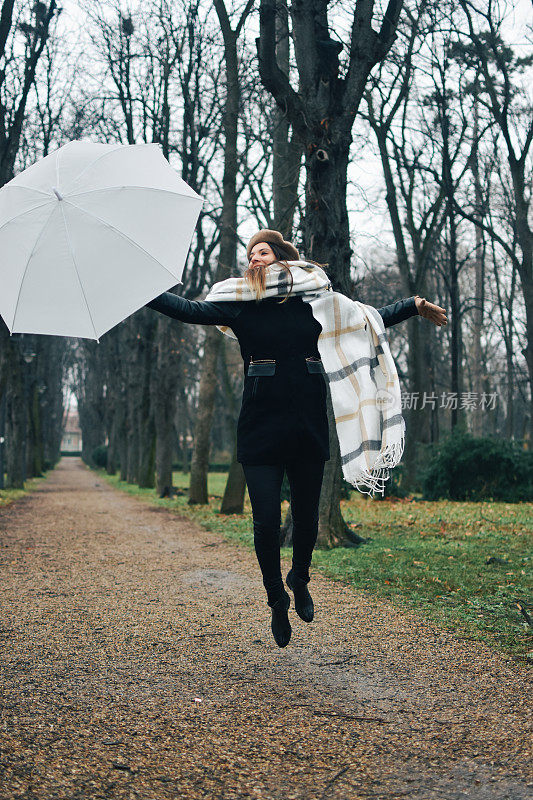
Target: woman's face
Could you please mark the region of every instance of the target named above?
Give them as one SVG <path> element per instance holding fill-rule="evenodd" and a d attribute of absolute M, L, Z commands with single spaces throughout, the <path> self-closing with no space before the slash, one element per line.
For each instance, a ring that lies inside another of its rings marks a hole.
<path fill-rule="evenodd" d="M 260 242 L 253 247 L 250 254 L 249 267 L 250 268 L 268 265 L 276 261 L 276 257 L 272 249 L 269 244 Z"/>

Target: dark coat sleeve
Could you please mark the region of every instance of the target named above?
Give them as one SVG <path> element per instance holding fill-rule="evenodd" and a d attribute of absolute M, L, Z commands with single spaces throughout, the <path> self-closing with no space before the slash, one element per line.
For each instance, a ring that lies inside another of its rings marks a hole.
<path fill-rule="evenodd" d="M 413 316 L 418 314 L 415 301 L 415 296 L 403 299 L 384 307 L 377 309 L 378 313 L 382 316 L 385 328 L 386 328 L 399 323 Z"/>
<path fill-rule="evenodd" d="M 191 301 L 167 291 L 145 305 L 151 308 L 173 318 L 184 322 L 208 325 L 231 325 L 241 311 L 242 302 L 222 301 L 213 302 L 209 301 Z"/>

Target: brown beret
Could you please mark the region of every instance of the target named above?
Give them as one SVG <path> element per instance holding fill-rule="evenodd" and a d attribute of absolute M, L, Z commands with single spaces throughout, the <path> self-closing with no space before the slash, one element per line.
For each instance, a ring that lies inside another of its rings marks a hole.
<path fill-rule="evenodd" d="M 250 240 L 247 246 L 247 256 L 250 261 L 250 254 L 253 247 L 259 243 L 264 242 L 282 247 L 287 251 L 291 260 L 300 260 L 299 254 L 296 248 L 289 242 L 284 240 L 280 232 L 268 229 L 264 229 L 257 232 Z"/>

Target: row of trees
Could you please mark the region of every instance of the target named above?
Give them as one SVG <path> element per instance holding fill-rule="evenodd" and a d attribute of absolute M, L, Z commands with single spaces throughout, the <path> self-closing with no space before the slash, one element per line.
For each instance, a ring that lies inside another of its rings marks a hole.
<path fill-rule="evenodd" d="M 44 42 L 31 82 L 12 171 L 67 140 L 85 135 L 103 141 L 156 141 L 190 186 L 206 199 L 179 292 L 198 299 L 213 281 L 242 272 L 245 241 L 259 226 L 280 229 L 307 257 L 326 263 L 335 290 L 377 306 L 418 292 L 449 309 L 450 326 L 437 332 L 417 317 L 389 333 L 405 390 L 420 397 L 445 392 L 498 395 L 499 417 L 477 404 L 472 412 L 435 403 L 407 410 L 406 484 L 416 486 L 419 447 L 459 424 L 469 424 L 476 436 L 488 431 L 511 438 L 530 438 L 533 371 L 533 239 L 530 218 L 532 111 L 527 79 L 531 74 L 531 51 L 517 51 L 504 43 L 505 3 L 437 3 L 433 0 L 342 3 L 264 0 L 230 9 L 225 2 L 155 0 L 130 11 L 114 0 L 91 4 L 84 29 L 84 55 L 74 66 L 65 54 L 67 37 L 53 28 L 56 8 L 37 2 L 31 22 L 10 31 L 5 41 L 40 35 Z M 231 513 L 242 509 L 245 485 L 242 469 L 235 459 L 235 431 L 243 371 L 237 345 L 225 340 L 217 330 L 181 325 L 144 308 L 102 338 L 102 343 L 57 341 L 78 399 L 86 462 L 91 462 L 94 449 L 108 439 L 108 471 L 120 470 L 124 479 L 165 492 L 172 484 L 172 464 L 193 439 L 190 502 L 207 503 L 207 477 L 215 419 L 216 443 L 234 455 L 221 510 Z M 380 165 L 382 178 L 371 203 L 387 212 L 388 229 L 375 246 L 355 251 L 349 211 L 359 196 L 351 179 L 352 167 L 370 156 Z M 320 513 L 320 542 L 333 544 L 355 539 L 339 513 L 342 481 L 335 430 L 331 425 L 332 457 L 325 472 Z M 17 107 L 6 96 L 2 108 Z"/>
<path fill-rule="evenodd" d="M 185 169 L 191 152 L 195 153 L 200 169 L 182 175 L 196 191 L 205 195 L 215 175 L 210 149 L 195 140 L 199 132 L 220 151 L 219 202 L 214 226 L 201 227 L 191 257 L 191 265 L 207 265 L 205 235 L 215 238 L 217 256 L 213 272 L 208 268 L 201 271 L 203 286 L 234 274 L 237 268 L 238 201 L 258 203 L 263 207 L 257 223 L 280 228 L 291 237 L 300 183 L 305 184 L 305 202 L 300 209 L 300 234 L 304 251 L 313 259 L 331 262 L 330 275 L 335 289 L 352 293 L 347 196 L 347 172 L 353 124 L 370 70 L 384 57 L 392 44 L 402 3 L 391 2 L 374 35 L 375 12 L 371 4 L 358 4 L 351 34 L 351 57 L 341 65 L 338 45 L 330 35 L 326 4 L 294 3 L 291 10 L 293 36 L 289 35 L 289 13 L 285 3 L 261 2 L 257 54 L 248 52 L 243 35 L 255 4 L 247 1 L 232 20 L 223 1 L 214 1 L 221 46 L 219 68 L 213 75 L 203 60 L 190 58 L 191 49 L 214 45 L 210 25 L 189 24 L 182 39 L 180 35 L 187 14 L 175 20 L 173 8 L 158 3 L 159 17 L 153 14 L 137 21 L 120 15 L 118 29 L 110 26 L 98 12 L 96 44 L 109 81 L 117 90 L 117 110 L 122 114 L 127 142 L 135 141 L 136 131 L 145 131 L 137 114 L 145 121 L 147 104 L 127 100 L 140 95 L 133 88 L 155 83 L 154 59 L 160 58 L 157 74 L 169 80 L 175 65 L 190 64 L 186 88 L 198 87 L 198 97 L 191 98 L 181 83 L 182 115 L 192 131 L 181 154 Z M 121 470 L 145 486 L 154 473 L 158 489 L 164 490 L 170 481 L 174 439 L 172 425 L 177 392 L 179 347 L 174 354 L 171 380 L 166 369 L 173 336 L 180 336 L 180 327 L 161 320 L 156 323 L 145 310 L 126 323 L 125 332 L 132 324 L 139 340 L 134 359 L 128 359 L 129 382 L 121 381 L 126 405 L 132 405 L 124 427 L 110 423 L 111 468 L 115 466 L 114 432 L 118 430 L 128 452 L 121 453 Z M 215 328 L 205 333 L 200 366 L 189 501 L 207 503 L 207 478 L 212 423 L 222 339 Z M 332 436 L 333 456 L 326 470 L 321 517 L 322 536 L 333 543 L 352 535 L 340 513 L 341 470 L 337 441 Z M 234 455 L 221 508 L 225 513 L 243 509 L 244 474 Z M 163 127 L 160 113 L 156 113 L 157 131 L 170 128 L 170 92 L 162 92 L 168 103 L 159 109 L 152 103 L 149 111 L 167 111 Z M 290 80 L 291 41 L 296 53 L 299 90 L 293 89 Z M 205 110 L 213 113 L 212 99 L 219 101 L 218 110 L 219 127 L 202 123 Z M 118 412 L 120 395 L 106 383 L 113 419 Z M 238 125 L 244 110 L 259 124 Z M 155 365 L 148 354 L 152 343 L 158 356 Z M 148 50 L 155 37 L 158 43 L 156 56 Z M 256 94 L 258 76 L 264 87 L 261 97 Z M 183 281 L 187 293 L 190 278 L 188 272 Z M 309 48 L 308 33 L 312 32 L 313 48 Z M 169 150 L 170 136 L 161 143 Z M 192 295 L 196 296 L 200 287 L 194 284 Z M 239 135 L 245 139 L 239 153 Z M 154 442 L 155 453 L 150 452 L 149 442 Z M 107 372 L 114 384 L 116 373 Z M 182 47 L 180 59 L 172 57 Z M 193 11 L 203 13 L 199 4 Z M 232 391 L 230 378 L 225 384 Z"/>
<path fill-rule="evenodd" d="M 0 488 L 4 487 L 6 476 L 8 487 L 22 487 L 26 478 L 41 474 L 43 469 L 53 466 L 59 457 L 64 408 L 64 386 L 67 367 L 66 344 L 51 337 L 36 337 L 24 335 L 10 336 L 4 323 L 0 321 Z M 48 3 L 36 2 L 33 7 L 10 0 L 4 0 L 0 14 L 0 186 L 9 181 L 20 167 L 29 162 L 28 140 L 35 126 L 28 122 L 29 118 L 44 113 L 36 85 L 41 84 L 46 74 L 39 75 L 39 67 L 50 53 L 50 46 L 59 13 L 55 0 Z M 0 293 L 2 271 L 9 269 L 9 265 L 2 262 L 0 252 Z M 50 123 L 43 117 L 43 130 Z M 46 138 L 37 136 L 44 143 Z"/>

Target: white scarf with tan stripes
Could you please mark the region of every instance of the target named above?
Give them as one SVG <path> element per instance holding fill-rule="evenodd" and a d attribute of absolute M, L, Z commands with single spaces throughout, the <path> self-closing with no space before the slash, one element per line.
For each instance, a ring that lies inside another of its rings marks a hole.
<path fill-rule="evenodd" d="M 329 386 L 339 445 L 344 479 L 364 494 L 382 493 L 390 475 L 389 470 L 400 462 L 404 447 L 405 424 L 402 416 L 400 387 L 396 368 L 390 350 L 382 318 L 376 309 L 332 290 L 328 277 L 320 267 L 303 261 L 288 261 L 294 283 L 290 294 L 298 295 L 311 306 L 313 315 L 323 328 L 318 339 L 318 348 Z M 205 299 L 211 301 L 238 301 L 255 300 L 255 295 L 244 277 L 234 277 L 214 284 Z M 287 272 L 278 264 L 271 264 L 265 271 L 267 297 L 285 296 L 291 287 Z M 226 335 L 237 338 L 229 326 L 216 326 Z"/>

